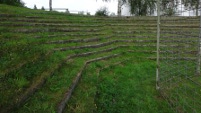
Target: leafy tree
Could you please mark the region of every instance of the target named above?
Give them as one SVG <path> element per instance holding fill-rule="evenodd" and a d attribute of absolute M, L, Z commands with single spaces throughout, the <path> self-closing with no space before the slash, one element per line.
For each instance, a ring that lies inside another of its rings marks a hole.
<path fill-rule="evenodd" d="M 149 15 L 153 14 L 157 7 L 156 6 L 157 1 L 155 0 L 118 0 L 118 9 L 117 14 L 119 15 L 121 14 L 121 10 L 122 4 L 123 6 L 126 2 L 130 8 L 130 13 L 135 15 L 138 16 L 142 16 Z M 179 0 L 159 0 L 161 3 L 161 8 L 162 12 L 168 15 L 174 15 L 175 13 L 176 8 L 179 2 Z M 109 0 L 102 0 L 106 2 L 111 1 Z"/>
<path fill-rule="evenodd" d="M 182 4 L 184 4 L 185 8 L 190 10 L 191 9 L 197 10 L 196 11 L 196 16 L 198 16 L 199 4 L 199 0 L 182 0 Z"/>
<path fill-rule="evenodd" d="M 142 16 L 149 15 L 153 14 L 156 8 L 156 1 L 154 0 L 128 0 L 128 2 L 130 6 L 130 10 L 131 14 L 135 14 L 137 16 Z"/>
<path fill-rule="evenodd" d="M 161 9 L 164 15 L 166 15 L 170 16 L 175 15 L 177 7 L 179 3 L 179 0 L 167 0 L 169 1 L 165 0 L 162 0 L 161 3 Z"/>
<path fill-rule="evenodd" d="M 108 8 L 104 7 L 102 7 L 96 11 L 95 16 L 108 16 L 109 13 Z"/>
<path fill-rule="evenodd" d="M 130 7 L 130 13 L 135 15 L 138 16 L 146 15 L 154 13 L 154 12 L 156 8 L 156 0 L 118 0 L 118 9 L 117 13 L 119 17 L 121 13 L 121 8 L 123 4 L 124 6 L 125 2 L 126 4 L 127 2 Z M 111 1 L 109 0 L 102 0 L 105 1 Z"/>
<path fill-rule="evenodd" d="M 4 4 L 16 6 L 24 7 L 24 2 L 20 0 L 0 0 L 0 4 Z"/>
<path fill-rule="evenodd" d="M 118 0 L 117 13 L 118 16 L 121 16 L 122 8 L 122 7 L 126 2 L 128 0 Z M 106 2 L 110 1 L 112 0 L 102 0 Z"/>

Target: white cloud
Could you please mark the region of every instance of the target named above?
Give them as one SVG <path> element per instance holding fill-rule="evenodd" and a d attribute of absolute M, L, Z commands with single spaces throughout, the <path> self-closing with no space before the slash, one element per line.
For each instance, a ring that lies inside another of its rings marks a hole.
<path fill-rule="evenodd" d="M 68 8 L 70 12 L 71 11 L 87 11 L 91 13 L 92 14 L 94 14 L 98 8 L 99 9 L 101 7 L 106 6 L 109 10 L 110 12 L 114 12 L 116 15 L 117 9 L 117 0 L 111 0 L 111 2 L 104 2 L 101 0 L 52 0 L 52 7 L 55 8 Z M 43 5 L 45 8 L 49 8 L 49 0 L 22 0 L 24 1 L 26 6 L 30 8 L 33 8 L 35 4 L 39 10 Z"/>

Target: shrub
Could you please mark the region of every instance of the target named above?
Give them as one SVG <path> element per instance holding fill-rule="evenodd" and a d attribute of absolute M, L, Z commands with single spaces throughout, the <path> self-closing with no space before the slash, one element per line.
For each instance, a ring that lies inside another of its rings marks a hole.
<path fill-rule="evenodd" d="M 34 4 L 34 9 L 37 10 L 37 6 L 35 5 Z"/>
<path fill-rule="evenodd" d="M 45 10 L 46 9 L 42 6 L 41 10 Z"/>
<path fill-rule="evenodd" d="M 108 16 L 109 12 L 107 7 L 102 7 L 96 11 L 95 16 Z"/>
<path fill-rule="evenodd" d="M 113 12 L 109 15 L 113 17 L 116 16 L 114 12 Z"/>
<path fill-rule="evenodd" d="M 24 7 L 24 2 L 23 2 L 20 0 L 0 0 L 0 4 L 4 4 L 16 6 Z"/>
<path fill-rule="evenodd" d="M 170 16 L 174 16 L 176 13 L 177 12 L 173 9 L 171 8 L 167 8 L 169 9 L 166 9 L 164 15 Z"/>
<path fill-rule="evenodd" d="M 91 15 L 90 12 L 87 12 L 87 15 L 90 16 Z"/>
<path fill-rule="evenodd" d="M 70 12 L 67 8 L 65 12 L 66 14 L 70 14 Z"/>

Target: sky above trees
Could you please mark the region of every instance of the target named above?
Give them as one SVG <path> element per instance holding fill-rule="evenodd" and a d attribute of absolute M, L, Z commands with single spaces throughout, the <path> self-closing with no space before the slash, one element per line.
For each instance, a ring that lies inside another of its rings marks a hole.
<path fill-rule="evenodd" d="M 91 13 L 91 14 L 95 14 L 96 11 L 101 7 L 106 6 L 110 12 L 114 12 L 116 15 L 117 11 L 117 0 L 112 0 L 109 2 L 104 2 L 101 0 L 52 0 L 52 7 L 55 8 L 68 8 L 70 12 L 71 11 L 83 11 L 87 12 L 87 11 Z M 28 8 L 33 8 L 35 3 L 35 5 L 36 5 L 38 9 L 41 9 L 42 6 L 44 6 L 44 8 L 49 8 L 49 0 L 23 0 L 23 1 Z"/>

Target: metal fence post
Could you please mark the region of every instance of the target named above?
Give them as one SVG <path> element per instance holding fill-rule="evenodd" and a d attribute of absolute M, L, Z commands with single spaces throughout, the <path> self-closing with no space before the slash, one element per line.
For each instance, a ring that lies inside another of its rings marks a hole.
<path fill-rule="evenodd" d="M 157 0 L 157 62 L 156 77 L 156 89 L 158 90 L 160 88 L 159 83 L 159 67 L 160 69 L 159 57 L 160 47 L 159 49 L 160 45 L 160 0 Z"/>

